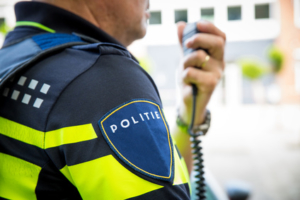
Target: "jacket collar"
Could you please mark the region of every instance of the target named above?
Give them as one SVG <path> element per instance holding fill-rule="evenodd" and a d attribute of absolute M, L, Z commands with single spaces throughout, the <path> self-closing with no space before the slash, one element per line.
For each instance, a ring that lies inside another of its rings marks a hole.
<path fill-rule="evenodd" d="M 16 15 L 17 25 L 14 31 L 19 32 L 21 28 L 31 29 L 31 32 L 41 32 L 39 33 L 48 32 L 66 33 L 70 34 L 75 33 L 87 36 L 95 39 L 99 41 L 113 43 L 124 46 L 111 36 L 99 28 L 95 26 L 86 20 L 68 11 L 63 9 L 46 3 L 36 2 L 20 2 L 15 5 L 15 11 Z"/>

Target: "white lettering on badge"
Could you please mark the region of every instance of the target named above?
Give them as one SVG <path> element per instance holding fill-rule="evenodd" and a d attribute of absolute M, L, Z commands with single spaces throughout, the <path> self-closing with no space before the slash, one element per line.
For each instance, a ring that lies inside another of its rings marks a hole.
<path fill-rule="evenodd" d="M 140 121 L 135 121 L 134 117 L 132 116 L 131 118 L 134 124 L 140 123 L 138 122 Z"/>
<path fill-rule="evenodd" d="M 110 126 L 111 129 L 114 134 L 117 129 L 117 126 L 114 124 Z"/>
<path fill-rule="evenodd" d="M 147 117 L 148 121 L 150 119 L 148 115 L 150 113 L 147 112 L 143 114 Z"/>
<path fill-rule="evenodd" d="M 120 128 L 128 128 L 131 126 L 133 126 L 139 123 L 147 123 L 148 121 L 157 120 L 161 119 L 160 113 L 157 111 L 148 111 L 150 112 L 138 113 L 135 115 L 131 116 L 127 119 L 122 119 L 121 121 L 117 122 L 113 123 L 115 124 L 110 125 L 110 128 L 112 133 L 116 133 L 119 127 L 117 124 L 120 124 Z M 149 115 L 150 113 L 151 117 Z M 146 121 L 144 120 L 147 119 Z"/>
<path fill-rule="evenodd" d="M 143 114 L 139 114 L 142 120 L 143 122 L 144 120 L 144 119 L 142 115 Z"/>
<path fill-rule="evenodd" d="M 127 128 L 131 125 L 130 124 L 129 120 L 125 119 L 123 120 L 122 120 L 120 124 L 122 128 Z"/>
<path fill-rule="evenodd" d="M 157 119 L 160 119 L 159 113 L 156 111 L 155 112 Z"/>
<path fill-rule="evenodd" d="M 154 113 L 150 112 L 153 119 L 155 119 L 153 114 Z"/>

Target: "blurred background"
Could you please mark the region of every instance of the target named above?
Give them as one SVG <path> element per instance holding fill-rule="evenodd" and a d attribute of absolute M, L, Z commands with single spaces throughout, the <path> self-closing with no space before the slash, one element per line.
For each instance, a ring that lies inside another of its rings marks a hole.
<path fill-rule="evenodd" d="M 212 113 L 212 125 L 208 135 L 203 140 L 205 164 L 223 188 L 233 181 L 244 181 L 252 191 L 250 200 L 300 200 L 300 0 L 162 0 L 150 0 L 151 17 L 149 21 L 148 32 L 144 39 L 137 41 L 128 48 L 139 60 L 143 68 L 145 68 L 153 78 L 158 86 L 163 103 L 165 112 L 170 126 L 174 125 L 176 113 L 177 68 L 182 57 L 181 50 L 178 44 L 176 22 L 181 21 L 194 22 L 200 19 L 212 22 L 227 35 L 227 41 L 225 53 L 226 69 L 223 77 L 212 97 L 209 107 Z M 14 27 L 15 21 L 13 6 L 17 0 L 0 0 L 0 46 L 5 34 Z"/>

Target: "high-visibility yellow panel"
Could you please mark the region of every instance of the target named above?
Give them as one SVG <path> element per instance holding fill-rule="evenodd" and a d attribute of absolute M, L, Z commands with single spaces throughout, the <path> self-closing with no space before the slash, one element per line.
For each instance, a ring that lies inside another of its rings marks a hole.
<path fill-rule="evenodd" d="M 186 182 L 187 182 L 189 186 L 190 194 L 192 194 L 192 189 L 190 179 L 189 173 L 187 168 L 186 163 L 183 157 L 180 159 L 182 168 L 181 176 L 187 177 L 186 178 Z"/>
<path fill-rule="evenodd" d="M 38 166 L 21 159 L 2 153 L 0 153 L 0 197 L 8 199 L 27 200 L 36 199 L 35 190 L 38 181 L 38 177 L 41 170 L 41 167 Z"/>
<path fill-rule="evenodd" d="M 81 125 L 61 128 L 57 130 L 46 132 L 39 131 L 21 124 L 15 122 L 4 118 L 0 116 L 0 134 L 4 135 L 22 142 L 39 147 L 39 148 L 43 149 L 60 146 L 61 145 L 74 143 L 81 142 L 97 138 L 97 136 L 92 125 L 92 124 Z"/>
<path fill-rule="evenodd" d="M 131 172 L 121 165 L 111 154 L 107 156 L 103 157 L 90 161 L 72 166 L 69 166 L 69 170 L 73 180 L 83 199 L 94 199 L 105 200 L 109 199 L 116 200 L 120 200 L 142 195 L 143 194 L 162 188 L 163 186 L 152 183 L 141 178 Z"/>
<path fill-rule="evenodd" d="M 60 170 L 62 174 L 64 174 L 65 177 L 74 185 L 75 185 L 71 175 L 69 171 L 69 169 L 67 165 L 61 169 Z"/>
<path fill-rule="evenodd" d="M 175 169 L 173 185 L 176 185 L 188 183 L 190 191 L 190 195 L 192 192 L 192 187 L 191 189 L 190 179 L 187 167 L 185 161 L 183 157 L 180 160 L 180 158 L 177 151 L 175 147 L 176 143 L 176 142 L 172 136 L 173 142 L 173 151 L 175 152 L 174 155 L 175 165 Z"/>
<path fill-rule="evenodd" d="M 182 184 L 189 183 L 189 176 L 186 165 L 183 158 L 181 159 L 180 159 L 176 149 L 175 150 L 175 145 L 173 148 L 175 160 L 175 169 L 173 185 L 177 185 Z"/>
<path fill-rule="evenodd" d="M 83 125 L 67 127 L 52 131 L 46 132 L 45 141 L 45 149 L 55 147 L 66 144 L 76 143 L 93 139 L 97 138 L 97 136 L 92 125 L 93 124 L 85 124 L 87 125 Z"/>
<path fill-rule="evenodd" d="M 38 147 L 43 148 L 44 142 L 44 132 L 39 131 L 23 125 L 7 119 L 0 117 L 0 134 L 4 135 L 11 138 L 21 141 L 28 144 L 33 145 Z"/>

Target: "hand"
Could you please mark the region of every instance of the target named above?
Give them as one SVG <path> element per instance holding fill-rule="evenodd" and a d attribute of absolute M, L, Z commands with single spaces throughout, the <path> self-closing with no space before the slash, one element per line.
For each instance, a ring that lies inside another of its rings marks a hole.
<path fill-rule="evenodd" d="M 204 121 L 206 108 L 209 101 L 214 90 L 222 76 L 225 67 L 224 58 L 224 48 L 226 39 L 226 35 L 211 23 L 204 21 L 199 21 L 197 24 L 197 29 L 201 32 L 188 39 L 185 44 L 189 48 L 197 49 L 200 48 L 205 49 L 209 52 L 210 59 L 206 63 L 204 67 L 203 64 L 208 54 L 203 50 L 198 50 L 184 57 L 179 72 L 182 96 L 182 101 L 179 110 L 179 115 L 186 124 L 191 124 L 192 106 L 192 84 L 195 84 L 198 89 L 198 93 L 196 102 L 195 125 L 199 125 Z M 177 23 L 178 29 L 178 36 L 181 45 L 182 43 L 182 37 L 184 28 L 187 24 L 183 22 Z"/>

